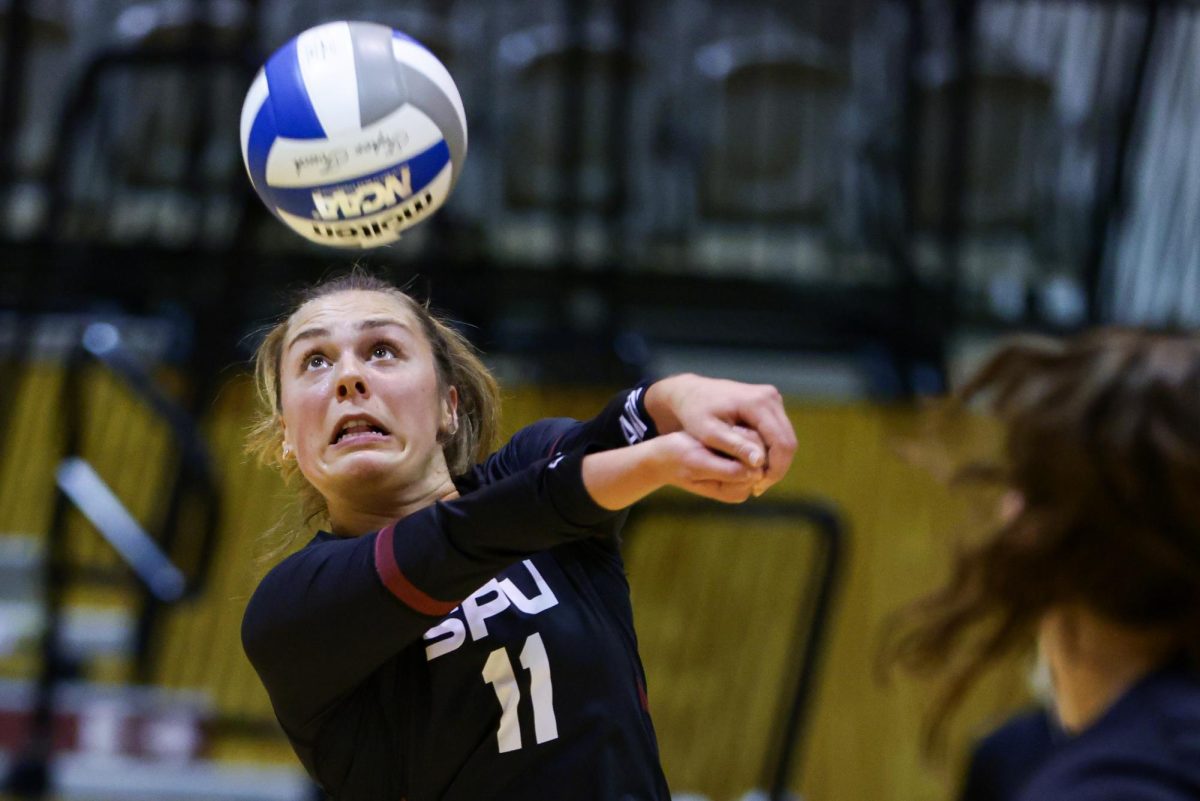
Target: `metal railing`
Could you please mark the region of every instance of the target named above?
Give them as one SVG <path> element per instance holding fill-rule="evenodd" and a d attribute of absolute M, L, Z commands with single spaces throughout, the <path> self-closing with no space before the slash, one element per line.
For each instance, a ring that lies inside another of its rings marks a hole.
<path fill-rule="evenodd" d="M 220 511 L 218 489 L 207 447 L 192 417 L 157 384 L 149 372 L 123 344 L 120 330 L 112 323 L 78 319 L 74 346 L 67 355 L 60 402 L 65 412 L 63 456 L 55 472 L 57 490 L 42 563 L 45 622 L 40 641 L 41 659 L 25 748 L 14 762 L 2 786 L 20 798 L 45 798 L 51 787 L 50 765 L 55 735 L 55 694 L 62 681 L 74 677 L 77 667 L 63 649 L 61 638 L 66 591 L 85 574 L 69 557 L 70 527 L 67 520 L 73 508 L 83 515 L 116 551 L 140 583 L 141 593 L 135 647 L 136 675 L 143 678 L 150 672 L 151 635 L 163 607 L 201 594 L 210 569 Z M 165 423 L 177 455 L 174 471 L 154 477 L 165 486 L 166 499 L 161 524 L 151 531 L 140 523 L 83 454 L 84 368 L 99 364 L 110 372 L 159 420 Z M 186 551 L 196 555 L 192 564 L 179 567 L 171 556 L 182 544 L 180 535 L 185 525 L 200 535 L 198 544 L 186 543 Z M 184 508 L 197 513 L 199 520 L 185 520 Z"/>

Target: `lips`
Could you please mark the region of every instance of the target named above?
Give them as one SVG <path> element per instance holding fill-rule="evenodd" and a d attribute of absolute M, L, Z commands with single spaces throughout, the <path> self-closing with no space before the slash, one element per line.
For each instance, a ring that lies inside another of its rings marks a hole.
<path fill-rule="evenodd" d="M 366 434 L 386 435 L 391 434 L 383 425 L 373 418 L 367 415 L 354 415 L 345 417 L 338 421 L 333 430 L 330 442 L 335 444 L 349 437 L 354 437 Z"/>

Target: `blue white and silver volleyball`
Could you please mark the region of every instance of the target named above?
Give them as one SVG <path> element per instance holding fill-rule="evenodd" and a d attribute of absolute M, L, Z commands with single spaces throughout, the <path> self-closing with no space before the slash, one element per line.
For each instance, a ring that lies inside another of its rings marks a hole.
<path fill-rule="evenodd" d="M 407 35 L 375 23 L 336 21 L 308 29 L 276 51 L 254 79 L 243 105 L 240 130 L 244 162 L 254 188 L 272 212 L 289 227 L 310 241 L 341 247 L 367 248 L 393 243 L 404 230 L 426 218 L 444 203 L 461 173 L 467 150 L 467 125 L 461 97 L 447 69 L 429 50 Z"/>

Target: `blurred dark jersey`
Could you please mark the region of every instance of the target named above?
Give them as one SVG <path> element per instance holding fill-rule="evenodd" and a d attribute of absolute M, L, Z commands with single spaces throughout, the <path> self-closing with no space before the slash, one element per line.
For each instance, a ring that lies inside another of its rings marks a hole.
<path fill-rule="evenodd" d="M 1200 676 L 1181 665 L 1172 665 L 1147 676 L 1124 694 L 1100 719 L 1076 736 L 1061 739 L 1054 745 L 1052 755 L 1031 777 L 1018 797 L 1019 801 L 1197 801 L 1200 797 Z"/>
<path fill-rule="evenodd" d="M 586 452 L 631 444 L 653 434 L 639 388 L 619 396 L 593 421 L 546 420 L 527 428 L 457 483 L 462 497 L 423 509 L 374 534 L 342 539 L 323 532 L 269 573 L 251 599 L 243 623 L 243 643 L 270 696 L 279 721 L 308 772 L 338 801 L 469 801 L 513 799 L 669 799 L 645 697 L 645 677 L 637 652 L 628 587 L 617 545 L 623 517 L 596 506 L 583 487 L 580 470 Z"/>
<path fill-rule="evenodd" d="M 1039 708 L 1015 716 L 990 733 L 973 749 L 962 791 L 959 797 L 961 801 L 1016 801 L 1018 794 L 1042 765 L 1053 755 L 1056 745 L 1066 736 L 1061 731 L 1049 711 Z"/>

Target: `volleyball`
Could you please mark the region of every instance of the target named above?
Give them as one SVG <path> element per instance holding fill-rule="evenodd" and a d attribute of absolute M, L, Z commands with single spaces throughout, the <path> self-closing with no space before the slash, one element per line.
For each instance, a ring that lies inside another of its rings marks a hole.
<path fill-rule="evenodd" d="M 376 23 L 337 21 L 306 29 L 275 52 L 257 74 L 245 96 L 239 129 L 244 163 L 252 185 L 271 212 L 296 233 L 313 242 L 345 248 L 371 248 L 396 241 L 403 231 L 428 217 L 445 202 L 460 175 L 467 152 L 467 125 L 461 97 L 447 69 L 428 49 L 406 34 Z"/>

